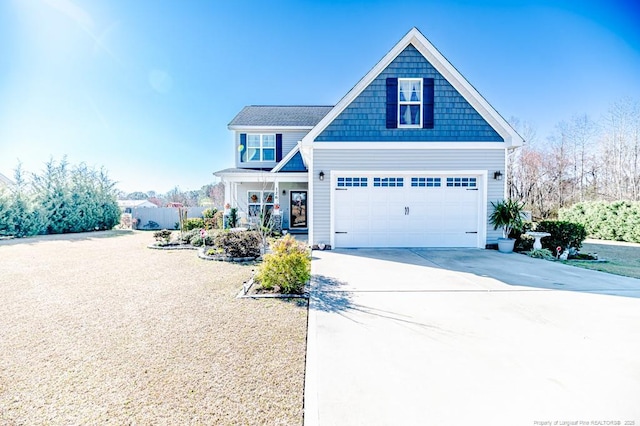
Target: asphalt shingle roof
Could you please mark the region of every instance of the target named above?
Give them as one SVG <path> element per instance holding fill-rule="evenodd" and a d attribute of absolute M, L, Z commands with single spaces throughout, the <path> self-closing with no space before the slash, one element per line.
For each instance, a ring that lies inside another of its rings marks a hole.
<path fill-rule="evenodd" d="M 244 107 L 229 124 L 229 126 L 306 126 L 311 127 L 316 125 L 334 106 L 259 106 L 253 105 Z"/>

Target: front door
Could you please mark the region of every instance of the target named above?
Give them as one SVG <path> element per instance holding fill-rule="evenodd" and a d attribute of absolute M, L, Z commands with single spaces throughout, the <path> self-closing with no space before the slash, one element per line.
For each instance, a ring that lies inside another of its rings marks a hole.
<path fill-rule="evenodd" d="M 290 193 L 290 228 L 307 228 L 307 191 L 299 191 L 291 190 Z"/>

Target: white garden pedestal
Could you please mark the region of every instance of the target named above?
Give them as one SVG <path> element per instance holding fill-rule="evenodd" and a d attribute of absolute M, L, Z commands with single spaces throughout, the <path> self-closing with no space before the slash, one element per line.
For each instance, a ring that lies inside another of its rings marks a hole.
<path fill-rule="evenodd" d="M 549 236 L 552 234 L 545 232 L 528 232 L 524 234 L 535 238 L 534 244 L 533 245 L 533 249 L 535 250 L 540 249 L 542 248 L 541 239 L 545 237 Z"/>

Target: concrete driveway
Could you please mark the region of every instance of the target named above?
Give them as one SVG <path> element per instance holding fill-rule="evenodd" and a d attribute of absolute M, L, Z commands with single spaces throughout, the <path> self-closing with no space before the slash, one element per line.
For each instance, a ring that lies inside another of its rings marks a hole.
<path fill-rule="evenodd" d="M 601 424 L 640 425 L 640 280 L 585 270 L 519 255 L 476 249 L 364 249 L 356 250 L 314 251 L 305 387 L 305 425 L 490 425 Z"/>

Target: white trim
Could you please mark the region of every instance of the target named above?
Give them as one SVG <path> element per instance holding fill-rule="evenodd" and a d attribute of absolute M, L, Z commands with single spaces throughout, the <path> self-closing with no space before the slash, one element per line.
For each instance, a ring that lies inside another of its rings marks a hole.
<path fill-rule="evenodd" d="M 424 83 L 423 78 L 419 77 L 415 77 L 413 78 L 398 78 L 397 95 L 397 114 L 396 119 L 398 129 L 421 129 L 423 125 L 423 118 L 424 98 Z M 401 86 L 400 82 L 404 82 L 411 81 L 419 81 L 420 86 L 419 97 L 420 98 L 419 102 L 411 101 L 400 101 Z M 401 124 L 401 114 L 400 116 L 401 105 L 409 106 L 419 104 L 420 109 L 419 112 L 419 124 Z"/>
<path fill-rule="evenodd" d="M 330 244 L 332 249 L 336 247 L 335 244 L 335 209 L 336 205 L 335 200 L 335 196 L 337 184 L 337 175 L 340 174 L 344 175 L 345 173 L 343 172 L 331 170 L 329 174 L 330 190 L 330 224 L 329 228 L 330 232 Z M 361 173 L 364 174 L 365 172 Z"/>
<path fill-rule="evenodd" d="M 298 141 L 295 147 L 289 151 L 289 153 L 270 171 L 273 173 L 279 172 L 286 163 L 291 160 L 296 153 L 300 151 L 300 141 Z M 307 165 L 305 161 L 304 156 L 302 156 L 303 162 L 306 168 Z"/>
<path fill-rule="evenodd" d="M 260 130 L 271 131 L 280 131 L 285 132 L 290 131 L 309 130 L 313 129 L 313 126 L 257 126 L 241 125 L 236 126 L 228 126 L 228 130 L 239 131 L 244 131 L 259 132 Z"/>
<path fill-rule="evenodd" d="M 251 183 L 254 182 L 266 182 L 270 183 L 278 181 L 279 182 L 308 182 L 308 172 L 272 173 L 269 170 L 261 173 L 240 173 L 220 174 L 219 176 L 227 182 Z"/>
<path fill-rule="evenodd" d="M 463 149 L 505 150 L 507 148 L 503 142 L 313 142 L 313 149 L 333 149 L 337 150 L 350 149 L 360 149 L 369 150 L 373 149 L 388 150 L 404 150 L 415 149 L 424 150 Z"/>
<path fill-rule="evenodd" d="M 447 177 L 456 175 L 473 176 L 479 179 L 480 192 L 477 212 L 478 230 L 476 244 L 476 248 L 485 248 L 487 239 L 487 216 L 488 202 L 487 198 L 488 190 L 488 174 L 487 170 L 417 170 L 419 171 L 405 170 L 398 171 L 390 170 L 330 170 L 329 177 L 331 186 L 330 203 L 330 235 L 331 247 L 335 249 L 335 189 L 337 186 L 337 177 L 348 176 L 382 175 L 399 176 L 406 178 L 413 177 L 410 175 Z M 446 189 L 446 180 L 443 185 Z"/>
<path fill-rule="evenodd" d="M 509 175 L 508 166 L 508 155 L 506 151 L 505 152 L 504 159 L 504 163 L 503 174 L 502 178 L 504 182 L 503 185 L 503 198 L 506 199 L 508 198 L 508 187 L 507 176 Z"/>
<path fill-rule="evenodd" d="M 421 33 L 418 29 L 414 27 L 356 84 L 302 140 L 303 145 L 313 145 L 316 138 L 327 128 L 329 124 L 343 112 L 382 71 L 411 43 L 431 64 L 476 110 L 494 129 L 505 140 L 505 147 L 521 146 L 523 142 L 522 138 L 506 121 L 453 66 Z"/>
<path fill-rule="evenodd" d="M 309 157 L 307 158 L 308 172 L 307 179 L 308 177 L 307 191 L 308 189 L 307 200 L 307 209 L 308 231 L 308 242 L 311 246 L 315 244 L 314 237 L 314 189 L 315 181 L 314 177 L 313 156 L 313 150 L 308 150 Z M 303 154 L 303 158 L 305 157 L 303 148 L 301 145 L 301 151 Z"/>
<path fill-rule="evenodd" d="M 424 176 L 437 175 L 448 175 L 448 177 L 455 175 L 467 175 L 478 176 L 487 173 L 487 170 L 463 170 L 459 169 L 453 170 L 337 170 L 335 169 L 330 172 L 335 175 L 340 174 L 341 176 L 358 177 L 365 174 L 374 175 L 388 175 L 391 177 L 398 175 L 404 177 L 411 174 Z M 337 183 L 332 181 L 331 180 L 333 186 Z"/>
<path fill-rule="evenodd" d="M 483 170 L 481 174 L 481 178 L 483 183 L 481 186 L 481 201 L 480 212 L 481 216 L 478 218 L 479 222 L 478 240 L 479 248 L 486 248 L 487 240 L 487 235 L 488 200 L 488 188 L 489 184 L 488 177 L 488 170 Z"/>

